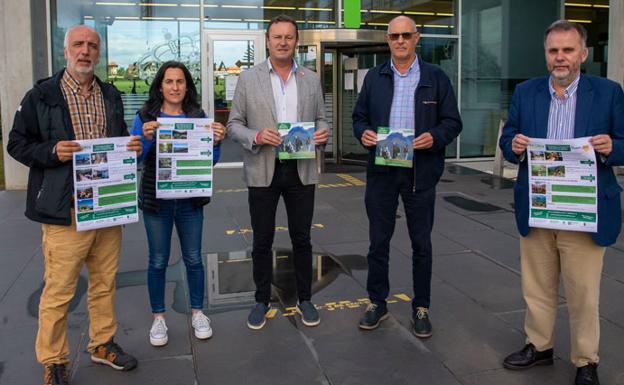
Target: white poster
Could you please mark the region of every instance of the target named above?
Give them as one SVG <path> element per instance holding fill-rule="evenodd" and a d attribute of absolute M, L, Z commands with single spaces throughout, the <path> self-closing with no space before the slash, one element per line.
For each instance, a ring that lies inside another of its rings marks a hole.
<path fill-rule="evenodd" d="M 157 160 L 156 189 L 156 197 L 162 199 L 170 199 L 196 197 L 206 197 L 212 195 L 213 152 L 213 131 L 210 126 L 214 119 L 158 118 L 160 125 L 156 133 L 157 141 L 156 156 Z"/>
<path fill-rule="evenodd" d="M 239 76 L 237 75 L 228 75 L 226 76 L 225 77 L 225 97 L 226 101 L 232 101 L 234 96 L 235 91 Z"/>
<path fill-rule="evenodd" d="M 529 195 L 530 205 L 529 226 L 545 228 L 589 232 L 596 232 L 598 224 L 597 205 L 597 171 L 595 151 L 589 143 L 589 137 L 565 140 L 556 140 L 531 138 L 527 150 L 529 173 Z"/>
<path fill-rule="evenodd" d="M 368 72 L 369 69 L 358 69 L 357 72 L 357 89 L 358 93 L 360 93 L 362 88 L 365 77 Z"/>
<path fill-rule="evenodd" d="M 348 72 L 344 74 L 344 89 L 347 90 L 353 90 L 354 88 L 354 73 L 352 72 Z"/>
<path fill-rule="evenodd" d="M 128 137 L 117 137 L 91 140 L 83 140 L 75 141 L 81 146 L 81 150 L 73 155 L 74 202 L 77 231 L 89 230 L 135 222 L 139 221 L 137 198 L 137 166 L 136 151 L 127 151 Z"/>

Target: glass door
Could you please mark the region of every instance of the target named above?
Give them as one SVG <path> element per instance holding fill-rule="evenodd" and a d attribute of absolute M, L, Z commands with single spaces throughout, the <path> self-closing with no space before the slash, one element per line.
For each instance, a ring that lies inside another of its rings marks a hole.
<path fill-rule="evenodd" d="M 225 125 L 228 119 L 234 93 L 240 73 L 265 60 L 266 54 L 264 32 L 260 30 L 204 30 L 203 37 L 202 64 L 202 73 L 204 81 L 202 81 L 202 102 L 204 111 L 211 117 Z M 239 144 L 227 139 L 223 143 L 221 149 L 221 158 L 220 163 L 242 162 L 242 151 Z"/>
<path fill-rule="evenodd" d="M 339 64 L 339 74 L 335 92 L 338 98 L 338 162 L 364 164 L 367 159 L 368 152 L 353 135 L 353 128 L 352 113 L 365 76 L 368 70 L 387 60 L 390 56 L 388 47 L 384 44 L 375 46 L 351 48 L 340 48 L 336 50 Z"/>

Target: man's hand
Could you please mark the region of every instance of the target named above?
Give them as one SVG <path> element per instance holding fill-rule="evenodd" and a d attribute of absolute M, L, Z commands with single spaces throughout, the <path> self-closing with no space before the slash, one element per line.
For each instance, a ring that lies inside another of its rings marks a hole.
<path fill-rule="evenodd" d="M 127 145 L 127 150 L 130 151 L 136 151 L 137 155 L 139 158 L 142 152 L 142 148 L 141 137 L 136 135 L 134 136 L 130 136 L 130 140 Z"/>
<path fill-rule="evenodd" d="M 364 146 L 369 147 L 375 146 L 377 142 L 377 133 L 371 130 L 365 130 L 362 136 L 361 140 Z"/>
<path fill-rule="evenodd" d="M 520 134 L 516 134 L 513 139 L 512 142 L 512 152 L 517 156 L 521 156 L 526 150 L 529 143 L 529 139 L 527 136 Z"/>
<path fill-rule="evenodd" d="M 157 121 L 150 121 L 145 123 L 144 123 L 142 128 L 143 132 L 143 136 L 144 136 L 146 140 L 152 140 L 154 136 L 155 131 L 159 126 L 159 122 Z"/>
<path fill-rule="evenodd" d="M 224 138 L 225 134 L 225 128 L 222 123 L 216 122 L 211 123 L 211 127 L 213 131 L 213 135 L 215 143 L 216 144 L 218 143 Z"/>
<path fill-rule="evenodd" d="M 593 146 L 595 151 L 607 157 L 609 156 L 612 151 L 612 140 L 610 136 L 606 134 L 602 134 L 591 137 L 589 141 L 592 146 Z"/>
<path fill-rule="evenodd" d="M 413 149 L 418 150 L 423 150 L 431 148 L 433 145 L 433 137 L 429 132 L 425 132 L 425 133 L 420 134 L 417 138 L 413 139 Z"/>
<path fill-rule="evenodd" d="M 326 143 L 329 137 L 327 128 L 325 128 L 315 131 L 314 130 L 313 139 L 316 145 L 322 145 Z"/>
<path fill-rule="evenodd" d="M 81 146 L 77 143 L 72 141 L 59 141 L 55 146 L 55 150 L 57 158 L 62 162 L 66 162 L 72 159 L 73 153 L 81 150 Z"/>
<path fill-rule="evenodd" d="M 277 146 L 281 144 L 282 140 L 277 129 L 273 128 L 263 128 L 256 136 L 256 144 L 260 145 L 269 144 L 267 145 Z"/>

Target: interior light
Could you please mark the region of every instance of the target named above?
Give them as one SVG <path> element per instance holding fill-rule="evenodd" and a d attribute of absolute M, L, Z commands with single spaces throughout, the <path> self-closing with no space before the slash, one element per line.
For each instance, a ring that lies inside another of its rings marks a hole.
<path fill-rule="evenodd" d="M 576 7 L 592 7 L 592 5 L 591 4 L 583 3 L 567 3 L 566 1 L 565 6 Z"/>
<path fill-rule="evenodd" d="M 399 14 L 403 13 L 401 11 L 387 10 L 371 10 L 368 12 L 372 13 L 376 13 L 393 14 Z"/>
<path fill-rule="evenodd" d="M 423 15 L 432 16 L 436 14 L 433 12 L 426 12 L 410 11 L 406 11 L 403 13 L 413 15 Z"/>
<path fill-rule="evenodd" d="M 248 5 L 227 5 L 225 4 L 220 6 L 223 8 L 236 8 L 253 9 L 258 9 L 258 6 Z"/>
<path fill-rule="evenodd" d="M 568 19 L 569 22 L 580 23 L 588 24 L 593 22 L 590 20 L 574 19 Z"/>
<path fill-rule="evenodd" d="M 300 7 L 297 9 L 304 11 L 333 11 L 333 9 L 329 8 L 312 8 L 304 7 Z"/>
<path fill-rule="evenodd" d="M 177 7 L 178 5 L 179 4 L 165 3 L 139 3 L 140 6 L 153 7 Z"/>
<path fill-rule="evenodd" d="M 284 6 L 262 6 L 263 9 L 281 10 L 296 10 L 296 7 Z"/>
<path fill-rule="evenodd" d="M 437 12 L 436 14 L 437 16 L 441 16 L 454 17 L 454 14 L 452 13 L 445 13 Z"/>
<path fill-rule="evenodd" d="M 101 6 L 133 6 L 137 5 L 137 3 L 129 2 L 97 2 L 94 4 Z"/>

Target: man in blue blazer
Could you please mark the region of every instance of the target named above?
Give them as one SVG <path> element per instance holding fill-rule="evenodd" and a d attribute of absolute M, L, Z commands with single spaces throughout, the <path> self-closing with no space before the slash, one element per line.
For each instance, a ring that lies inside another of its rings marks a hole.
<path fill-rule="evenodd" d="M 507 369 L 524 369 L 537 365 L 549 365 L 553 363 L 554 326 L 557 311 L 559 279 L 561 275 L 565 287 L 571 334 L 571 361 L 577 368 L 575 385 L 599 384 L 597 372 L 599 337 L 599 292 L 605 247 L 615 242 L 621 228 L 620 189 L 611 166 L 624 165 L 624 94 L 620 85 L 606 79 L 580 74 L 580 67 L 587 57 L 586 32 L 582 26 L 563 20 L 554 22 L 546 31 L 544 41 L 546 61 L 550 76 L 532 79 L 519 85 L 514 93 L 508 119 L 499 143 L 507 160 L 520 165 L 514 190 L 516 222 L 521 235 L 520 246 L 523 294 L 527 305 L 525 323 L 526 347 L 506 357 L 503 364 Z M 526 148 L 532 138 L 566 139 L 591 136 L 590 142 L 597 154 L 598 231 L 593 233 L 537 228 L 529 228 L 529 193 Z"/>

